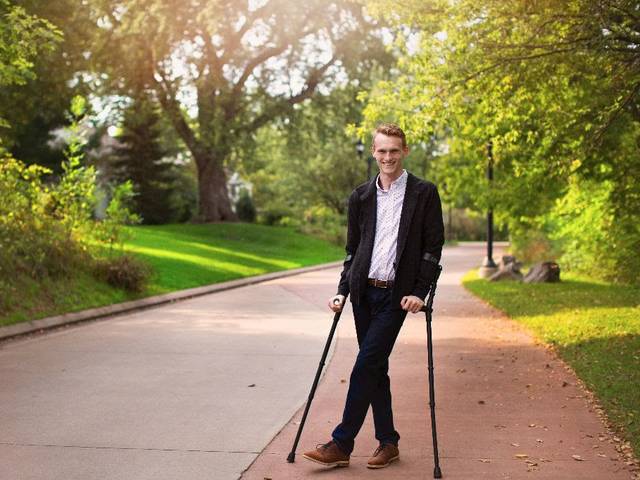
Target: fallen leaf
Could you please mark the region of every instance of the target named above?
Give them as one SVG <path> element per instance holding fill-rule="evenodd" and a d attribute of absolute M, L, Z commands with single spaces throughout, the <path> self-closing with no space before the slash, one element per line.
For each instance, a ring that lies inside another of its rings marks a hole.
<path fill-rule="evenodd" d="M 479 459 L 480 462 L 485 463 L 490 463 L 491 461 L 490 459 L 486 459 L 483 458 Z"/>
<path fill-rule="evenodd" d="M 485 401 L 484 400 L 480 400 L 479 399 L 478 404 L 484 405 L 485 403 Z"/>
<path fill-rule="evenodd" d="M 252 384 L 248 385 L 248 387 L 254 387 L 257 385 L 255 384 Z"/>
<path fill-rule="evenodd" d="M 577 461 L 583 461 L 582 457 L 579 455 L 572 455 L 572 458 Z"/>
<path fill-rule="evenodd" d="M 543 440 L 541 439 L 536 439 L 536 442 L 541 443 L 543 443 Z"/>
<path fill-rule="evenodd" d="M 518 443 L 511 443 L 511 445 L 515 447 L 519 447 L 521 445 Z"/>
<path fill-rule="evenodd" d="M 534 423 L 527 425 L 530 427 L 534 427 L 537 425 Z"/>
<path fill-rule="evenodd" d="M 525 459 L 529 457 L 528 456 L 527 454 L 514 454 L 515 458 L 521 459 Z"/>
<path fill-rule="evenodd" d="M 340 383 L 346 383 L 346 379 L 342 379 L 341 378 Z"/>

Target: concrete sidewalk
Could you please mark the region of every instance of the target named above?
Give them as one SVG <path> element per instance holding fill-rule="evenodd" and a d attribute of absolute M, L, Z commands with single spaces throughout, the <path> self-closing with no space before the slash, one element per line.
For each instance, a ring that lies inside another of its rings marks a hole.
<path fill-rule="evenodd" d="M 436 398 L 440 456 L 444 479 L 471 479 L 628 480 L 634 476 L 615 450 L 615 445 L 574 376 L 555 356 L 539 345 L 516 324 L 467 293 L 460 284 L 463 273 L 478 264 L 484 253 L 481 246 L 466 245 L 446 249 L 443 259 L 445 269 L 439 285 L 434 314 Z M 376 447 L 370 413 L 356 441 L 356 445 L 349 468 L 325 469 L 303 459 L 301 453 L 329 440 L 332 429 L 340 421 L 351 368 L 357 351 L 351 311 L 346 309 L 339 328 L 336 351 L 316 394 L 294 464 L 285 462 L 300 420 L 301 410 L 294 416 L 242 476 L 243 480 L 328 479 L 382 478 L 387 479 L 432 479 L 433 463 L 429 422 L 424 315 L 408 315 L 392 356 L 390 369 L 396 427 L 400 434 L 401 459 L 385 470 L 373 471 L 366 469 L 366 461 Z M 327 315 L 327 333 L 331 321 Z"/>
<path fill-rule="evenodd" d="M 335 292 L 336 269 L 317 271 L 208 295 L 11 341 L 0 344 L 0 480 L 236 480 L 307 398 L 309 378 L 313 377 L 326 336 L 326 299 Z"/>

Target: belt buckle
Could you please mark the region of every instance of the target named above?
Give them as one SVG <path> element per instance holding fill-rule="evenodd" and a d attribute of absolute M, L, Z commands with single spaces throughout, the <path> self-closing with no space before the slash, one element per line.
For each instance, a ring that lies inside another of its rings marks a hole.
<path fill-rule="evenodd" d="M 383 280 L 375 279 L 374 284 L 375 287 L 382 288 L 387 288 L 387 282 Z"/>

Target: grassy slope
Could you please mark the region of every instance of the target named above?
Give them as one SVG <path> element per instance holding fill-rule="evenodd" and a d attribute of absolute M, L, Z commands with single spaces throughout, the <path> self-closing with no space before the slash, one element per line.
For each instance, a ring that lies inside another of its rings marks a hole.
<path fill-rule="evenodd" d="M 155 273 L 146 291 L 141 294 L 129 294 L 98 281 L 87 273 L 79 272 L 71 279 L 38 282 L 25 278 L 16 279 L 16 287 L 12 310 L 0 316 L 0 325 L 7 325 L 27 320 L 100 306 L 167 292 L 275 271 L 294 268 L 337 260 L 343 257 L 343 249 L 320 240 L 297 233 L 291 229 L 247 224 L 215 224 L 197 225 L 186 224 L 182 225 L 142 226 L 129 228 L 132 237 L 125 243 L 125 248 L 148 262 L 154 267 Z"/>
<path fill-rule="evenodd" d="M 474 271 L 465 276 L 464 285 L 472 292 L 528 327 L 540 339 L 553 346 L 560 356 L 575 369 L 577 374 L 600 399 L 611 421 L 625 432 L 637 455 L 640 455 L 640 287 L 613 285 L 571 275 L 564 275 L 562 284 L 526 284 L 514 282 L 488 282 L 478 278 Z"/>
<path fill-rule="evenodd" d="M 299 234 L 288 228 L 263 226 L 262 225 L 236 224 L 146 226 L 130 229 L 134 234 L 125 247 L 152 265 L 158 274 L 152 281 L 149 289 L 155 294 L 271 272 L 333 261 L 343 257 L 343 249 L 314 238 Z"/>

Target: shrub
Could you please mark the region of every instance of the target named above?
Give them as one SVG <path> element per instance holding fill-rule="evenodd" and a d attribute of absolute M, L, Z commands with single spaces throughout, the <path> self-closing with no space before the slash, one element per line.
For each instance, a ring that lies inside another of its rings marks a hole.
<path fill-rule="evenodd" d="M 137 217 L 128 211 L 127 202 L 132 194 L 131 185 L 126 183 L 115 188 L 105 221 L 99 222 L 93 219 L 95 204 L 96 171 L 93 167 L 82 165 L 82 148 L 84 144 L 78 121 L 86 106 L 81 99 L 75 98 L 72 107 L 71 139 L 62 168 L 63 173 L 57 184 L 49 187 L 44 184 L 43 177 L 51 171 L 36 165 L 29 166 L 11 157 L 0 158 L 0 298 L 10 297 L 15 288 L 14 281 L 23 275 L 38 280 L 48 277 L 70 276 L 80 269 L 88 270 L 92 259 L 102 254 L 99 243 L 106 242 L 111 253 L 113 245 L 121 242 L 121 224 L 138 222 Z M 140 274 L 109 275 L 125 279 L 120 282 L 135 290 L 146 277 Z M 121 269 L 137 271 L 141 269 L 126 260 Z M 0 301 L 0 310 L 7 306 L 7 302 Z M 112 258 L 110 262 L 118 262 Z"/>
<path fill-rule="evenodd" d="M 303 233 L 312 235 L 340 246 L 344 246 L 346 242 L 346 218 L 326 206 L 315 206 L 308 209 L 304 212 L 304 220 L 298 229 Z"/>
<path fill-rule="evenodd" d="M 512 227 L 510 238 L 510 247 L 511 253 L 517 257 L 519 261 L 529 264 L 545 261 L 555 261 L 560 254 L 554 246 L 546 233 L 538 227 L 534 225 L 521 226 L 517 227 Z"/>
<path fill-rule="evenodd" d="M 119 256 L 98 260 L 95 265 L 95 272 L 98 277 L 115 287 L 124 289 L 130 292 L 138 293 L 144 290 L 145 285 L 150 277 L 152 272 L 149 266 L 132 255 L 125 254 Z"/>
<path fill-rule="evenodd" d="M 123 225 L 136 224 L 141 222 L 140 216 L 134 213 L 130 209 L 134 195 L 132 182 L 127 181 L 123 183 L 115 186 L 111 194 L 111 198 L 105 212 L 105 218 L 101 221 L 96 223 L 95 227 L 92 233 L 93 237 L 109 247 L 109 254 L 113 253 L 114 247 L 118 247 L 122 251 L 122 246 L 125 239 L 125 233 L 122 228 Z"/>
<path fill-rule="evenodd" d="M 236 212 L 240 221 L 252 223 L 256 221 L 256 209 L 252 198 L 249 193 L 246 189 L 242 189 L 239 196 L 238 200 L 236 203 Z"/>
<path fill-rule="evenodd" d="M 59 190 L 52 190 L 43 185 L 42 177 L 51 171 L 34 165 L 28 167 L 23 163 L 10 157 L 5 157 L 0 164 L 0 275 L 5 278 L 12 278 L 16 275 L 25 274 L 35 279 L 47 276 L 55 276 L 68 274 L 87 259 L 87 245 L 83 243 L 78 232 L 82 223 L 82 215 L 74 208 L 51 209 Z M 65 205 L 71 205 L 71 201 L 65 199 Z"/>
<path fill-rule="evenodd" d="M 547 227 L 550 232 L 550 237 L 563 253 L 558 261 L 569 269 L 590 274 L 595 277 L 617 282 L 636 283 L 640 280 L 640 217 L 639 212 L 627 211 L 615 211 L 610 198 L 613 192 L 614 183 L 606 181 L 589 181 L 574 179 L 566 195 L 558 201 L 554 209 L 547 217 Z"/>

